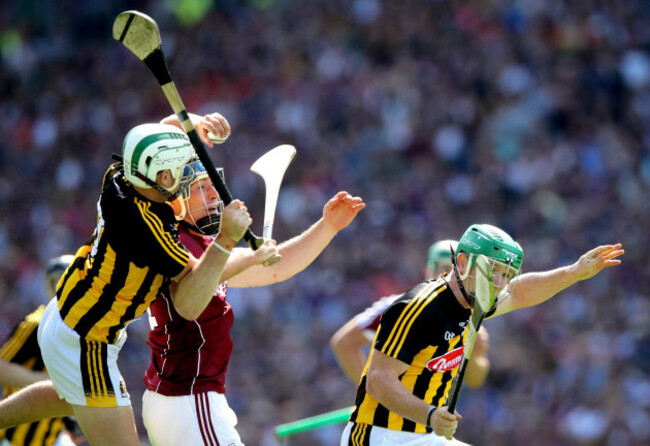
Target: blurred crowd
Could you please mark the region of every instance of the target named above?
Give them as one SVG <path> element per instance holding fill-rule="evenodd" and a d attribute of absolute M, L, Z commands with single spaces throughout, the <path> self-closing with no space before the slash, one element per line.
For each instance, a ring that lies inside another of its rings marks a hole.
<path fill-rule="evenodd" d="M 410 288 L 420 279 L 427 247 L 437 239 L 458 238 L 470 223 L 492 223 L 510 232 L 524 247 L 524 272 L 566 265 L 597 244 L 621 242 L 626 250 L 622 266 L 569 289 L 543 305 L 488 321 L 492 369 L 484 388 L 461 393 L 458 439 L 478 445 L 562 446 L 567 445 L 637 446 L 650 444 L 650 268 L 645 258 L 650 242 L 650 3 L 646 0 L 572 2 L 567 0 L 408 0 L 187 0 L 179 1 L 24 0 L 0 4 L 0 337 L 45 299 L 43 267 L 51 256 L 72 252 L 92 234 L 102 176 L 128 129 L 140 123 L 156 121 L 172 112 L 157 83 L 141 62 L 110 36 L 113 19 L 122 10 L 138 9 L 157 19 L 171 72 L 189 112 L 222 112 L 233 128 L 229 141 L 210 152 L 217 165 L 224 166 L 231 193 L 246 202 L 254 218 L 253 231 L 261 234 L 264 185 L 249 169 L 256 158 L 279 143 L 295 144 L 298 153 L 285 176 L 273 235 L 281 242 L 305 229 L 320 217 L 325 201 L 340 189 L 362 197 L 368 206 L 309 269 L 285 283 L 258 289 L 231 289 L 228 294 L 235 311 L 234 352 L 227 383 L 227 396 L 239 419 L 238 429 L 246 445 L 272 446 L 274 425 L 352 405 L 356 389 L 337 367 L 327 340 L 340 325 L 380 296 Z M 142 377 L 149 359 L 145 320 L 133 323 L 119 362 L 139 420 Z M 290 438 L 290 445 L 337 445 L 342 424 Z"/>

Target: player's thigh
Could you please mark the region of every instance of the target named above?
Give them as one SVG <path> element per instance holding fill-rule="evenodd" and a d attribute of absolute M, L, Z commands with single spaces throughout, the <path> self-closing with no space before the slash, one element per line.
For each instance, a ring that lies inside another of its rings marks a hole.
<path fill-rule="evenodd" d="M 89 443 L 94 446 L 139 446 L 139 441 L 133 415 L 131 406 L 103 408 L 83 406 L 73 406 L 74 414 L 77 421 Z"/>
<path fill-rule="evenodd" d="M 239 446 L 244 446 L 235 427 L 237 423 L 236 415 L 229 407 L 224 395 L 212 392 L 181 396 L 166 396 L 147 390 L 143 396 L 142 412 L 144 424 L 151 443 L 155 446 L 172 446 L 182 444 L 203 445 L 215 444 Z"/>
<path fill-rule="evenodd" d="M 120 346 L 89 340 L 82 338 L 61 319 L 55 298 L 48 305 L 39 324 L 38 340 L 42 356 L 55 389 L 61 398 L 73 405 L 97 407 L 101 408 L 123 406 L 130 406 L 130 399 L 117 365 Z"/>

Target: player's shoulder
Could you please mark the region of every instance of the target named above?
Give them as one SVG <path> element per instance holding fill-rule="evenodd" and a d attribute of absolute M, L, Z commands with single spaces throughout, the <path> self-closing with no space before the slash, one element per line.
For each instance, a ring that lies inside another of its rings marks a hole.
<path fill-rule="evenodd" d="M 419 302 L 422 301 L 433 302 L 437 296 L 442 294 L 449 289 L 446 281 L 442 277 L 438 277 L 421 282 L 412 288 L 410 289 L 394 300 L 393 305 L 407 304 L 415 300 Z"/>

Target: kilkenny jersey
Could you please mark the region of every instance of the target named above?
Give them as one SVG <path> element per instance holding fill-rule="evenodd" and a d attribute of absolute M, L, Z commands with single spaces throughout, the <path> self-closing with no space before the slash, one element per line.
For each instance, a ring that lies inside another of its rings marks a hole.
<path fill-rule="evenodd" d="M 460 305 L 444 279 L 442 277 L 421 283 L 398 298 L 383 314 L 374 340 L 374 349 L 409 365 L 408 369 L 400 376 L 401 383 L 417 397 L 438 408 L 444 405 L 453 379 L 458 372 L 462 357 L 463 346 L 466 336 L 468 322 L 471 312 Z M 368 365 L 366 365 L 357 393 L 355 404 L 350 420 L 355 423 L 371 425 L 400 431 L 421 433 L 430 432 L 432 429 L 404 418 L 390 411 L 366 392 L 366 376 Z"/>
<path fill-rule="evenodd" d="M 143 313 L 150 305 L 165 282 L 182 272 L 189 260 L 189 253 L 179 241 L 177 225 L 172 208 L 166 203 L 153 202 L 141 196 L 125 178 L 120 164 L 112 164 L 104 177 L 102 191 L 97 205 L 98 215 L 97 227 L 90 241 L 78 250 L 73 262 L 64 274 L 57 287 L 58 306 L 62 319 L 84 339 L 113 344 L 126 324 Z"/>
<path fill-rule="evenodd" d="M 394 295 L 384 296 L 376 301 L 362 312 L 353 317 L 357 327 L 358 327 L 369 342 L 373 342 L 376 331 L 380 324 L 381 316 L 384 312 L 397 298 L 402 296 L 398 294 L 392 294 Z"/>
<path fill-rule="evenodd" d="M 31 370 L 44 371 L 44 366 L 37 340 L 37 328 L 46 306 L 40 306 L 36 311 L 30 314 L 18 325 L 14 329 L 6 343 L 0 347 L 0 358 L 6 361 L 14 363 Z M 13 446 L 48 446 L 53 444 L 64 428 L 64 421 L 60 418 L 50 418 L 29 424 L 25 424 L 12 428 L 6 429 L 3 436 L 0 430 L 0 440 L 5 439 Z M 4 388 L 3 399 L 19 389 Z"/>
<path fill-rule="evenodd" d="M 218 286 L 211 301 L 199 317 L 192 322 L 181 317 L 174 308 L 168 292 L 163 292 L 151 306 L 152 328 L 147 342 L 151 348 L 151 361 L 144 378 L 147 389 L 168 396 L 190 395 L 210 391 L 225 393 L 225 376 L 232 352 L 233 344 L 230 333 L 234 318 L 231 306 L 226 300 L 227 284 L 223 283 Z M 181 225 L 180 230 L 181 240 L 194 256 L 200 257 L 212 242 L 212 237 L 191 233 Z"/>

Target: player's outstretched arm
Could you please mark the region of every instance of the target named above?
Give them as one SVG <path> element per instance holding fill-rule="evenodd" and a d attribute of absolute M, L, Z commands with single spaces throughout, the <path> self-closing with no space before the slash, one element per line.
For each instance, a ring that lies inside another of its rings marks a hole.
<path fill-rule="evenodd" d="M 243 287 L 262 286 L 286 280 L 304 269 L 314 261 L 340 230 L 348 226 L 365 206 L 361 198 L 352 196 L 344 191 L 340 191 L 325 204 L 322 217 L 308 229 L 299 235 L 279 245 L 277 250 L 282 256 L 282 261 L 268 267 L 257 266 L 250 268 L 231 278 L 224 275 L 221 280 L 229 280 L 229 287 Z"/>
<path fill-rule="evenodd" d="M 511 282 L 508 288 L 512 293 L 504 299 L 500 299 L 495 316 L 520 308 L 537 305 L 547 300 L 556 294 L 579 281 L 586 280 L 594 276 L 603 270 L 621 263 L 618 257 L 625 253 L 621 244 L 599 246 L 582 255 L 574 264 L 548 271 L 527 273 L 520 276 Z"/>

